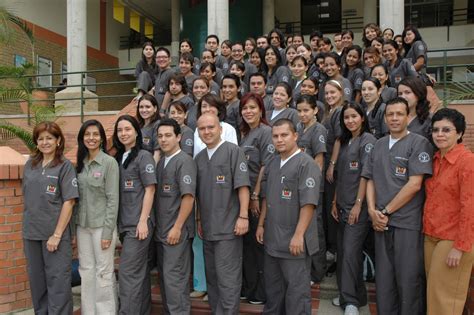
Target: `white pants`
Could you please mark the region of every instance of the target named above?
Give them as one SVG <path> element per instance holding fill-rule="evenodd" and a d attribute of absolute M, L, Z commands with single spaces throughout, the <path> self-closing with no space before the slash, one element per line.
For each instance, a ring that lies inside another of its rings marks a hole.
<path fill-rule="evenodd" d="M 112 241 L 110 247 L 105 250 L 101 249 L 101 238 L 103 228 L 84 228 L 77 226 L 77 241 L 80 267 L 79 265 L 79 270 L 81 277 L 81 313 L 84 315 L 109 315 L 113 315 L 117 313 L 117 300 L 116 283 L 114 271 L 114 255 L 117 236 L 116 231 L 114 231 Z"/>

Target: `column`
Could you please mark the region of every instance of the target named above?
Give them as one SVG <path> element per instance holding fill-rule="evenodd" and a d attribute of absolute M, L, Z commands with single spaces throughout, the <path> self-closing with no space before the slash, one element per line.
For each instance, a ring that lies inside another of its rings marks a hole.
<path fill-rule="evenodd" d="M 379 14 L 380 18 L 380 24 L 381 29 L 388 28 L 392 28 L 396 34 L 401 34 L 404 28 L 404 0 L 384 0 L 380 2 Z"/>
<path fill-rule="evenodd" d="M 180 1 L 178 0 L 170 0 L 171 2 L 171 47 L 172 51 L 171 52 L 172 56 L 178 56 L 179 51 L 180 31 Z"/>
<path fill-rule="evenodd" d="M 263 34 L 267 34 L 271 30 L 274 28 L 275 10 L 275 0 L 263 0 L 262 3 L 262 26 Z"/>
<path fill-rule="evenodd" d="M 86 32 L 87 28 L 87 11 L 86 0 L 67 0 L 67 68 L 68 72 L 84 71 L 87 70 L 87 36 Z M 68 74 L 68 85 L 77 85 L 81 83 L 81 78 L 80 74 Z M 74 87 L 69 91 L 80 91 L 80 87 Z"/>
<path fill-rule="evenodd" d="M 364 25 L 368 24 L 369 23 L 377 23 L 377 0 L 364 0 L 363 15 L 363 21 Z"/>
<path fill-rule="evenodd" d="M 208 0 L 208 34 L 215 34 L 219 37 L 220 41 L 222 41 L 229 38 L 229 0 Z"/>

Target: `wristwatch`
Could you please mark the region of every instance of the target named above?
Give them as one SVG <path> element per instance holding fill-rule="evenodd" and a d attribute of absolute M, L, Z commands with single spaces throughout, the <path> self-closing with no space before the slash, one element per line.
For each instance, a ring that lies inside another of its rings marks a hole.
<path fill-rule="evenodd" d="M 382 214 L 386 216 L 390 216 L 391 213 L 388 211 L 386 207 L 384 207 L 381 211 Z"/>
<path fill-rule="evenodd" d="M 256 201 L 254 200 L 259 200 L 259 196 L 256 192 L 252 192 L 251 197 L 250 195 L 250 199 Z"/>

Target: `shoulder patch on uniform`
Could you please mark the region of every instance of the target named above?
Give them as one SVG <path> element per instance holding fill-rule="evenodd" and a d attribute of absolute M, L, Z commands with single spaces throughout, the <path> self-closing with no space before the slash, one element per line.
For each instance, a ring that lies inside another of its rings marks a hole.
<path fill-rule="evenodd" d="M 184 183 L 189 185 L 190 184 L 192 183 L 192 179 L 190 175 L 186 175 L 184 176 L 183 177 L 183 181 Z"/>
<path fill-rule="evenodd" d="M 351 92 L 352 91 L 348 88 L 344 88 L 344 94 L 349 95 Z"/>
<path fill-rule="evenodd" d="M 282 79 L 283 82 L 288 82 L 289 81 L 288 76 L 283 76 Z"/>
<path fill-rule="evenodd" d="M 315 186 L 315 182 L 314 178 L 310 177 L 308 178 L 307 178 L 305 183 L 308 188 L 314 188 Z"/>
<path fill-rule="evenodd" d="M 185 141 L 185 145 L 189 146 L 193 146 L 193 144 L 194 144 L 192 139 L 186 139 Z"/>
<path fill-rule="evenodd" d="M 239 166 L 240 170 L 243 172 L 247 172 L 247 164 L 245 162 L 241 162 Z"/>
<path fill-rule="evenodd" d="M 362 84 L 362 80 L 363 79 L 359 78 L 355 80 L 357 81 L 355 83 L 358 85 Z"/>
<path fill-rule="evenodd" d="M 318 138 L 321 143 L 326 143 L 326 141 L 324 135 L 320 135 L 319 138 Z"/>
<path fill-rule="evenodd" d="M 367 143 L 364 148 L 365 150 L 365 152 L 370 153 L 374 147 L 375 146 L 371 143 Z"/>
<path fill-rule="evenodd" d="M 268 144 L 267 149 L 268 152 L 273 154 L 275 152 L 275 148 L 273 144 Z"/>
<path fill-rule="evenodd" d="M 145 168 L 145 171 L 148 173 L 154 173 L 154 168 L 153 164 L 147 164 Z"/>
<path fill-rule="evenodd" d="M 424 51 L 424 47 L 423 44 L 420 43 L 418 46 L 418 50 L 423 51 Z"/>
<path fill-rule="evenodd" d="M 71 182 L 72 186 L 74 187 L 78 187 L 78 182 L 77 178 L 73 178 Z"/>
<path fill-rule="evenodd" d="M 421 152 L 418 156 L 419 161 L 423 163 L 426 163 L 430 161 L 430 157 L 428 153 L 426 152 Z"/>

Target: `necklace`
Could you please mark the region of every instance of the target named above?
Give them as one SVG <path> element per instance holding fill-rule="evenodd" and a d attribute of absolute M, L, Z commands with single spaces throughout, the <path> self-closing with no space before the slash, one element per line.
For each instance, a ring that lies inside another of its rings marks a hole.
<path fill-rule="evenodd" d="M 46 174 L 45 173 L 45 169 L 49 166 L 52 161 L 53 160 L 51 160 L 46 163 L 47 164 L 42 163 L 42 175 Z"/>

